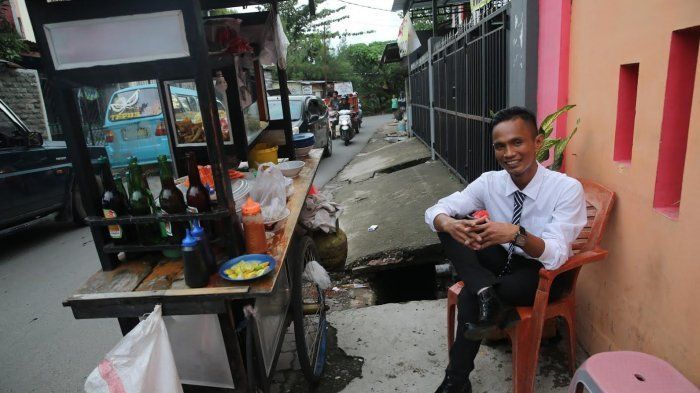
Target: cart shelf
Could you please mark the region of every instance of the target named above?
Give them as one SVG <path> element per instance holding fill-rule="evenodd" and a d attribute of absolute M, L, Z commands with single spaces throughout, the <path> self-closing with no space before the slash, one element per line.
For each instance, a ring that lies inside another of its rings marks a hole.
<path fill-rule="evenodd" d="M 92 226 L 106 226 L 118 224 L 142 224 L 158 222 L 176 222 L 189 221 L 194 219 L 205 220 L 212 220 L 224 218 L 230 216 L 228 209 L 216 209 L 211 212 L 201 213 L 191 213 L 175 214 L 161 215 L 157 214 L 138 216 L 126 216 L 108 219 L 106 218 L 95 216 L 86 217 L 86 222 Z"/>
<path fill-rule="evenodd" d="M 120 264 L 114 270 L 97 272 L 85 282 L 81 288 L 64 302 L 65 306 L 71 307 L 76 318 L 135 317 L 152 310 L 155 304 L 163 304 L 163 314 L 198 314 L 223 312 L 226 300 L 243 299 L 270 296 L 275 288 L 283 269 L 292 237 L 309 189 L 315 176 L 322 153 L 322 149 L 314 149 L 305 160 L 306 164 L 299 175 L 293 181 L 294 193 L 287 203 L 290 213 L 283 228 L 275 234 L 269 253 L 277 261 L 275 271 L 263 278 L 244 284 L 225 281 L 216 274 L 212 275 L 206 287 L 194 289 L 187 287 L 184 282 L 184 268 L 181 260 L 168 260 L 164 258 L 160 261 L 136 260 Z"/>

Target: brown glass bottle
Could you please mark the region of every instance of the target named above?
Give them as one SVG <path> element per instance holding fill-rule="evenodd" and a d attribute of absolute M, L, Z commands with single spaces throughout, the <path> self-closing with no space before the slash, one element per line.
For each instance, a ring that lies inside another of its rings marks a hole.
<path fill-rule="evenodd" d="M 102 182 L 104 190 L 101 203 L 103 214 L 105 218 L 115 218 L 125 216 L 129 214 L 129 206 L 126 197 L 117 186 L 115 181 L 112 175 L 110 166 L 106 159 L 101 159 L 100 163 L 102 166 Z M 130 233 L 130 228 L 116 224 L 107 226 L 109 236 L 115 244 L 125 244 L 132 240 Z"/>
<path fill-rule="evenodd" d="M 196 213 L 211 212 L 211 202 L 208 190 L 203 185 L 200 177 L 196 159 L 194 152 L 188 152 L 186 156 L 188 170 L 189 186 L 186 196 L 186 200 L 189 212 Z M 212 226 L 207 222 L 205 221 L 201 223 L 206 232 L 211 236 L 212 232 Z"/>
<path fill-rule="evenodd" d="M 161 214 L 181 214 L 186 212 L 187 208 L 182 192 L 176 186 L 173 178 L 170 164 L 164 154 L 158 157 L 160 173 L 161 189 L 159 199 Z M 161 222 L 161 236 L 169 243 L 173 243 L 180 244 L 185 235 L 186 222 Z"/>

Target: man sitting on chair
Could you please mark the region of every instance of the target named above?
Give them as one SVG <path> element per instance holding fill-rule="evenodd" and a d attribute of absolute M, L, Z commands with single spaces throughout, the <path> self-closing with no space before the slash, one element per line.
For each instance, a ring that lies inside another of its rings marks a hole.
<path fill-rule="evenodd" d="M 587 222 L 586 206 L 583 188 L 580 182 L 561 173 L 546 169 L 536 161 L 536 153 L 543 143 L 544 136 L 539 134 L 534 115 L 525 108 L 513 107 L 497 112 L 492 121 L 493 146 L 496 158 L 503 170 L 484 173 L 463 190 L 443 198 L 425 212 L 426 223 L 437 232 L 447 257 L 465 285 L 458 298 L 458 319 L 457 336 L 451 349 L 445 378 L 436 391 L 441 393 L 472 392 L 469 377 L 482 339 L 498 327 L 504 327 L 518 318 L 512 306 L 529 306 L 533 304 L 539 280 L 538 272 L 541 267 L 551 270 L 561 267 L 572 254 L 571 245 Z M 476 211 L 486 209 L 490 217 L 474 219 L 467 216 Z M 562 286 L 555 280 L 551 290 L 552 298 L 562 294 Z"/>

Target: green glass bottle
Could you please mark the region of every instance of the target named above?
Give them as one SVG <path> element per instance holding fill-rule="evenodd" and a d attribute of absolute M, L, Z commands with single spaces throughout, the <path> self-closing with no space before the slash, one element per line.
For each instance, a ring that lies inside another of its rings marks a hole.
<path fill-rule="evenodd" d="M 175 185 L 170 164 L 164 154 L 158 157 L 161 185 L 161 190 L 158 198 L 160 206 L 160 214 L 178 214 L 185 213 L 187 207 L 182 193 Z M 169 243 L 180 244 L 185 235 L 186 222 L 160 222 L 161 236 Z"/>
<path fill-rule="evenodd" d="M 143 186 L 143 178 L 141 168 L 133 160 L 129 165 L 129 202 L 131 206 L 131 213 L 135 216 L 149 215 L 154 214 L 155 210 L 154 204 Z M 141 224 L 137 225 L 138 232 L 140 241 L 145 244 L 155 244 L 160 242 L 160 230 L 157 223 L 151 224 Z"/>
<path fill-rule="evenodd" d="M 140 175 L 142 187 L 146 194 L 149 200 L 150 204 L 153 208 L 154 213 L 156 210 L 155 200 L 148 184 L 147 176 L 142 170 Z M 137 157 L 132 156 L 129 161 L 129 165 L 136 164 L 141 171 L 141 166 L 138 166 L 138 161 Z"/>

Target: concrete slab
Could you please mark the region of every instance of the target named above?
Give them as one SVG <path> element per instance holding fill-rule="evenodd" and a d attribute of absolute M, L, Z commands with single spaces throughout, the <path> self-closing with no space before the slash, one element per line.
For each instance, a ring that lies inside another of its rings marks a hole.
<path fill-rule="evenodd" d="M 439 243 L 437 237 L 424 223 L 424 211 L 442 197 L 464 187 L 459 181 L 451 175 L 441 162 L 432 161 L 387 174 L 380 174 L 369 180 L 358 183 L 350 183 L 333 191 L 333 200 L 344 206 L 345 210 L 340 220 L 341 226 L 348 236 L 348 257 L 345 268 L 352 268 L 365 261 L 391 254 L 396 258 L 402 258 L 409 255 L 419 259 L 421 252 L 439 253 Z M 378 230 L 371 232 L 367 231 L 369 227 L 374 224 L 378 225 Z"/>
<path fill-rule="evenodd" d="M 416 139 L 412 138 L 401 142 L 393 143 L 384 142 L 382 138 L 383 143 L 376 142 L 368 145 L 368 149 L 364 152 L 358 154 L 349 165 L 340 172 L 336 180 L 341 181 L 359 182 L 370 178 L 375 174 L 398 167 L 404 167 L 413 163 L 427 161 L 430 157 L 430 153 L 426 146 Z M 381 131 L 374 136 L 382 136 Z"/>
<path fill-rule="evenodd" d="M 338 347 L 351 356 L 360 356 L 364 359 L 361 378 L 353 379 L 342 392 L 350 393 L 385 392 L 433 392 L 441 381 L 448 362 L 445 313 L 446 299 L 431 301 L 421 301 L 398 304 L 388 304 L 359 309 L 334 312 L 329 314 L 328 319 L 337 330 Z M 476 368 L 471 377 L 475 393 L 489 392 L 504 393 L 512 391 L 512 369 L 510 345 L 506 342 L 495 347 L 482 346 L 476 360 Z M 543 346 L 535 390 L 540 393 L 565 393 L 570 379 L 566 367 L 566 358 L 562 339 L 558 347 L 552 344 Z"/>

